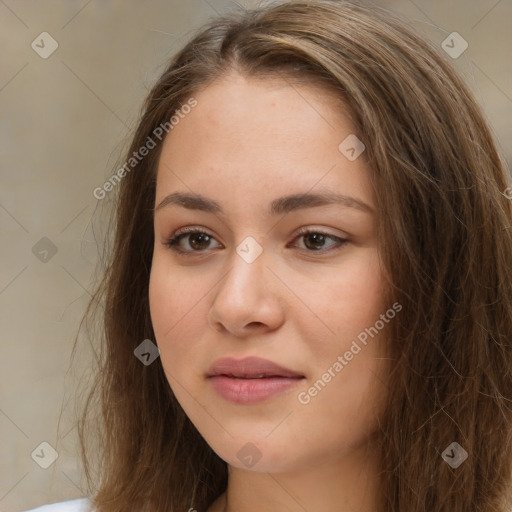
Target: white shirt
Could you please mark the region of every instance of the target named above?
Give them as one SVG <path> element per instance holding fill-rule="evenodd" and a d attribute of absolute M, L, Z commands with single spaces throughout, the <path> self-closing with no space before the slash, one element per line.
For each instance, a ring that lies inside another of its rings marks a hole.
<path fill-rule="evenodd" d="M 85 512 L 88 508 L 90 501 L 88 498 L 80 498 L 76 499 L 65 501 L 44 505 L 34 509 L 28 510 L 25 512 Z"/>

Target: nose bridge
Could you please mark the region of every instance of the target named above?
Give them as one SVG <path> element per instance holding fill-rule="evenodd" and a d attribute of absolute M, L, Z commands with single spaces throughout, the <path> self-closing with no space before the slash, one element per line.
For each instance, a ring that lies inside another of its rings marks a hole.
<path fill-rule="evenodd" d="M 242 334 L 244 328 L 250 324 L 263 324 L 274 329 L 282 319 L 282 313 L 279 301 L 275 295 L 275 287 L 269 285 L 268 281 L 269 273 L 266 267 L 270 262 L 261 244 L 251 237 L 246 237 L 235 249 L 229 259 L 229 270 L 220 283 L 214 296 L 210 314 L 210 320 L 215 323 L 222 324 L 225 328 L 233 333 Z"/>
<path fill-rule="evenodd" d="M 248 236 L 241 241 L 235 249 L 230 260 L 230 269 L 224 283 L 224 287 L 228 288 L 230 293 L 235 295 L 240 294 L 246 296 L 258 293 L 258 289 L 263 283 L 265 271 L 265 265 L 268 264 L 268 253 L 264 254 L 263 246 L 252 236 Z"/>

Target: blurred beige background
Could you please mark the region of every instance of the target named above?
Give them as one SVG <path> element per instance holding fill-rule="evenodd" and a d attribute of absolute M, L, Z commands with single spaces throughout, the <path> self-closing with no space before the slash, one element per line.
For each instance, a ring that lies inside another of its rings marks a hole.
<path fill-rule="evenodd" d="M 50 1 L 0 0 L 0 93 L 1 161 L 0 224 L 2 232 L 0 282 L 1 340 L 0 377 L 0 511 L 19 511 L 46 503 L 83 496 L 76 447 L 76 428 L 66 410 L 80 381 L 68 371 L 72 346 L 89 294 L 97 250 L 93 232 L 103 229 L 93 191 L 111 175 L 136 121 L 145 94 L 167 60 L 208 18 L 232 9 L 235 2 L 210 0 L 158 0 L 154 2 L 86 0 Z M 422 33 L 439 45 L 455 30 L 468 42 L 468 48 L 458 59 L 449 58 L 464 75 L 489 119 L 504 156 L 512 163 L 511 121 L 512 117 L 512 2 L 508 0 L 470 0 L 442 1 L 382 0 L 377 2 L 406 17 Z M 237 2 L 244 7 L 256 7 L 258 1 Z M 86 369 L 89 363 L 85 357 L 81 364 Z"/>

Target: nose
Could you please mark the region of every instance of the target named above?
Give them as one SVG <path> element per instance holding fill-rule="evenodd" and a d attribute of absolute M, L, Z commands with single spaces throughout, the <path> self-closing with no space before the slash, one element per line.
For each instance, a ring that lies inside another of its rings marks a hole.
<path fill-rule="evenodd" d="M 274 330 L 280 327 L 284 321 L 284 303 L 279 294 L 283 287 L 279 281 L 267 267 L 269 263 L 264 250 L 254 261 L 249 263 L 234 250 L 229 262 L 230 268 L 212 292 L 213 301 L 208 316 L 209 323 L 216 331 L 242 338 L 258 333 L 260 335 L 265 332 Z"/>

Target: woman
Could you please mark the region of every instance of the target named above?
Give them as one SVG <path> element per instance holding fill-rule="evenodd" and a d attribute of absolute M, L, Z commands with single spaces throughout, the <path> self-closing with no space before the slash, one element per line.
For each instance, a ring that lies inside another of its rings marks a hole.
<path fill-rule="evenodd" d="M 102 512 L 331 510 L 352 511 L 510 511 L 512 448 L 512 273 L 512 209 L 505 170 L 479 108 L 466 86 L 439 51 L 386 11 L 338 1 L 294 1 L 213 21 L 177 54 L 149 95 L 124 166 L 119 170 L 115 241 L 105 279 L 90 305 L 104 305 L 104 348 L 96 386 L 87 405 L 100 398 L 102 427 L 96 480 L 93 476 L 86 443 L 87 407 L 80 430 L 90 498 L 55 505 L 40 510 L 85 510 L 89 505 Z"/>

